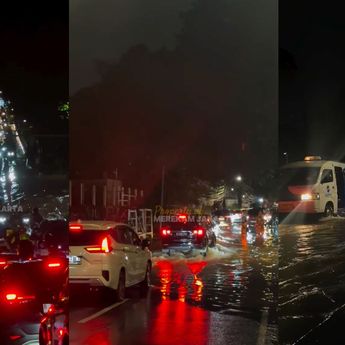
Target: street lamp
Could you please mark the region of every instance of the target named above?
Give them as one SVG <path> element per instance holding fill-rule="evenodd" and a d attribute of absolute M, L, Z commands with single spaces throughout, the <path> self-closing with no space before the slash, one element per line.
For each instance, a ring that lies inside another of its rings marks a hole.
<path fill-rule="evenodd" d="M 285 159 L 286 163 L 290 162 L 289 161 L 288 154 L 287 152 L 284 152 L 283 155 Z"/>
<path fill-rule="evenodd" d="M 235 178 L 236 181 L 238 185 L 237 187 L 237 191 L 238 207 L 241 208 L 242 208 L 242 180 L 243 180 L 241 175 L 237 175 Z"/>
<path fill-rule="evenodd" d="M 236 177 L 236 181 L 238 182 L 242 182 L 242 177 L 243 176 L 239 175 L 237 176 Z"/>

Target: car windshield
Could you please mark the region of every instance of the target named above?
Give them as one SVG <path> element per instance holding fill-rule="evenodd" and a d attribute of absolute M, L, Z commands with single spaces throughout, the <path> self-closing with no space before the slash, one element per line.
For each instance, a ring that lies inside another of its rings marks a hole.
<path fill-rule="evenodd" d="M 319 167 L 303 167 L 299 168 L 286 168 L 281 170 L 280 175 L 280 185 L 291 186 L 301 186 L 312 185 L 316 184 L 319 175 L 320 169 Z"/>
<path fill-rule="evenodd" d="M 109 231 L 103 230 L 83 230 L 79 232 L 70 232 L 69 237 L 69 246 L 73 246 L 96 245 L 101 243 L 103 238 L 109 234 Z"/>

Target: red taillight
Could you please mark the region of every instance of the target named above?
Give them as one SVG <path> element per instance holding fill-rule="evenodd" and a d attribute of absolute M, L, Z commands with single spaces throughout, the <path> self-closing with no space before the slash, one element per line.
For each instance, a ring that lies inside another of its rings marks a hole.
<path fill-rule="evenodd" d="M 203 236 L 205 232 L 204 228 L 198 228 L 193 230 L 193 234 L 199 236 Z"/>
<path fill-rule="evenodd" d="M 69 230 L 72 232 L 78 232 L 82 231 L 83 228 L 82 225 L 78 224 L 70 224 L 69 226 Z"/>
<path fill-rule="evenodd" d="M 86 247 L 85 250 L 90 253 L 108 253 L 112 251 L 112 249 L 110 246 L 109 239 L 110 238 L 106 237 L 102 240 L 101 245 L 102 246 L 98 246 Z"/>
<path fill-rule="evenodd" d="M 167 228 L 162 228 L 161 231 L 161 235 L 164 236 L 168 236 L 172 234 L 171 229 Z"/>
<path fill-rule="evenodd" d="M 35 298 L 35 296 L 33 295 L 19 295 L 15 293 L 9 293 L 5 295 L 6 300 L 9 302 L 16 302 L 20 303 L 29 301 L 30 300 L 34 300 Z"/>
<path fill-rule="evenodd" d="M 107 237 L 103 239 L 101 248 L 102 250 L 102 252 L 109 253 L 110 251 L 109 241 Z"/>
<path fill-rule="evenodd" d="M 48 268 L 57 268 L 61 267 L 61 263 L 59 262 L 50 262 L 52 263 L 48 263 Z"/>
<path fill-rule="evenodd" d="M 7 261 L 2 261 L 1 259 L 0 264 L 0 269 L 5 267 L 7 265 Z"/>
<path fill-rule="evenodd" d="M 14 341 L 19 339 L 23 336 L 17 335 L 11 335 L 9 336 L 10 340 Z"/>
<path fill-rule="evenodd" d="M 6 294 L 6 300 L 9 301 L 13 301 L 17 299 L 17 294 L 11 293 L 10 294 Z"/>

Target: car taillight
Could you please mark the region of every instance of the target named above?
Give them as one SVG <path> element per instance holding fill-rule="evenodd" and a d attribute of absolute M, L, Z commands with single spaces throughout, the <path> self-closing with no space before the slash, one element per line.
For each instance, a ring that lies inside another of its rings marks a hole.
<path fill-rule="evenodd" d="M 102 242 L 101 248 L 103 252 L 107 253 L 111 252 L 110 251 L 109 241 L 107 237 L 103 239 Z"/>
<path fill-rule="evenodd" d="M 10 294 L 6 294 L 6 300 L 9 301 L 13 301 L 17 299 L 17 294 L 11 293 Z"/>
<path fill-rule="evenodd" d="M 108 253 L 112 251 L 112 249 L 110 246 L 109 240 L 108 237 L 106 237 L 102 240 L 101 245 L 102 246 L 98 246 L 86 247 L 85 250 L 90 253 Z"/>
<path fill-rule="evenodd" d="M 0 269 L 5 267 L 7 265 L 7 261 L 5 261 L 1 260 L 0 263 Z"/>
<path fill-rule="evenodd" d="M 35 296 L 33 295 L 19 295 L 16 293 L 7 293 L 5 296 L 6 300 L 11 303 L 12 302 L 26 302 L 30 300 L 34 300 L 35 298 Z"/>
<path fill-rule="evenodd" d="M 167 228 L 161 228 L 161 234 L 163 237 L 170 236 L 172 234 L 171 229 Z"/>
<path fill-rule="evenodd" d="M 78 232 L 82 231 L 83 228 L 82 225 L 78 224 L 70 224 L 69 226 L 69 230 L 72 232 Z"/>
<path fill-rule="evenodd" d="M 63 265 L 59 262 L 51 262 L 47 264 L 48 268 L 59 268 Z"/>
<path fill-rule="evenodd" d="M 9 337 L 11 341 L 15 341 L 23 337 L 20 335 L 10 335 Z"/>
<path fill-rule="evenodd" d="M 193 234 L 199 236 L 203 236 L 205 232 L 204 228 L 197 228 L 193 230 Z"/>

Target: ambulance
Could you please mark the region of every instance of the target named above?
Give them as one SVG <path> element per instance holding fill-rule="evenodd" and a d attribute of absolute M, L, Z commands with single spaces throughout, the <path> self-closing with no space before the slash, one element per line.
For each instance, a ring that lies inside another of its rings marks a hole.
<path fill-rule="evenodd" d="M 319 156 L 308 156 L 302 161 L 296 162 L 285 165 L 280 170 L 278 212 L 283 215 L 290 213 L 317 214 L 330 217 L 344 211 L 345 209 L 345 163 L 333 161 L 324 160 Z"/>

